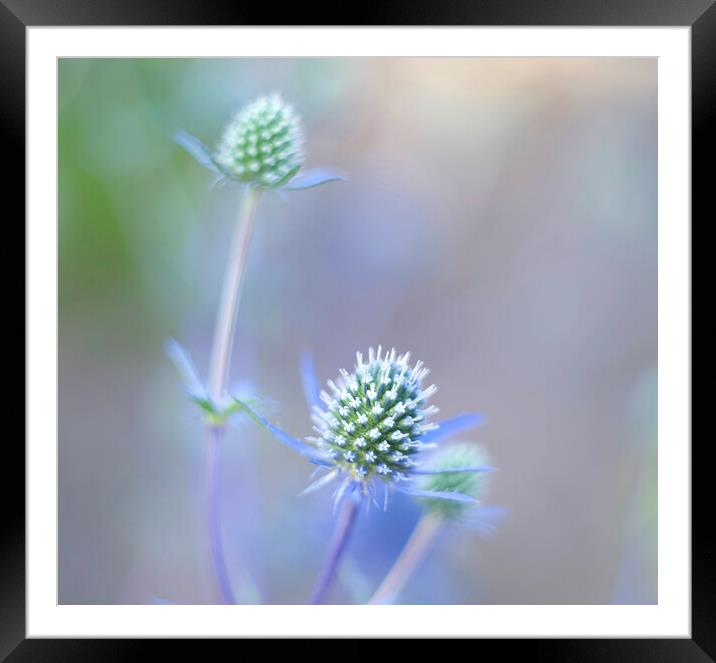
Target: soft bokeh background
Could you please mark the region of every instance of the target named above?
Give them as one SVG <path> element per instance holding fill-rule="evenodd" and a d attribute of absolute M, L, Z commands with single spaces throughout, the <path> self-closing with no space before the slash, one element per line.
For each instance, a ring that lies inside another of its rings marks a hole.
<path fill-rule="evenodd" d="M 220 283 L 240 191 L 235 185 L 210 191 L 211 176 L 171 141 L 180 127 L 214 144 L 234 109 L 260 94 L 278 89 L 305 118 L 309 166 L 328 165 L 350 174 L 349 182 L 262 200 L 242 301 L 232 376 L 280 404 L 274 419 L 298 437 L 311 432 L 297 367 L 300 349 L 312 348 L 322 380 L 351 365 L 355 351 L 379 344 L 411 351 L 431 368 L 443 417 L 475 409 L 486 412 L 488 425 L 464 437 L 486 445 L 500 471 L 493 478 L 490 503 L 506 506 L 511 515 L 491 540 L 457 527 L 446 529 L 402 596 L 403 603 L 640 603 L 656 601 L 657 112 L 656 59 L 406 59 L 60 60 L 59 578 L 60 603 L 204 602 L 207 598 L 198 479 L 201 465 L 201 420 L 184 398 L 177 374 L 162 350 L 165 337 L 179 338 L 205 374 Z M 242 582 L 242 601 L 304 602 L 322 559 L 332 521 L 330 490 L 298 498 L 312 468 L 253 425 L 237 424 L 226 441 L 223 458 L 223 533 L 230 568 L 249 568 L 260 591 Z M 364 601 L 404 543 L 420 512 L 410 498 L 396 498 L 387 514 L 374 510 L 362 518 L 331 602 Z"/>

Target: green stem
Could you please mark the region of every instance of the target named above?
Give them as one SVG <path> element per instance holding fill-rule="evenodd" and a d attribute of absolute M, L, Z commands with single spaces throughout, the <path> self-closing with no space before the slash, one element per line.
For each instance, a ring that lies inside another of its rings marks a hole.
<path fill-rule="evenodd" d="M 260 189 L 249 188 L 242 198 L 238 222 L 231 241 L 229 257 L 225 273 L 216 323 L 211 357 L 209 379 L 209 395 L 216 407 L 222 408 L 228 381 L 238 309 L 246 264 L 247 253 L 255 221 L 258 202 L 260 198 Z M 209 425 L 205 444 L 206 456 L 204 467 L 204 487 L 206 503 L 209 547 L 214 571 L 215 591 L 222 602 L 231 604 L 235 602 L 223 551 L 220 529 L 220 448 L 225 432 L 225 423 Z"/>
<path fill-rule="evenodd" d="M 392 603 L 397 597 L 423 558 L 443 522 L 440 516 L 428 513 L 421 518 L 394 564 L 368 603 L 373 604 L 381 604 Z"/>

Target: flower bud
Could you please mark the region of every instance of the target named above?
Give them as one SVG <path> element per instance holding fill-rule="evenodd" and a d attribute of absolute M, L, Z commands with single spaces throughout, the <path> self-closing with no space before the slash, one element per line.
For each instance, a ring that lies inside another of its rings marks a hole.
<path fill-rule="evenodd" d="M 267 97 L 262 97 L 240 110 L 227 126 L 214 156 L 215 161 L 228 176 L 236 180 L 261 188 L 276 188 L 285 184 L 296 175 L 304 162 L 302 132 L 299 119 L 292 107 L 284 102 L 277 93 Z"/>
<path fill-rule="evenodd" d="M 418 483 L 420 489 L 438 493 L 458 493 L 479 501 L 485 498 L 489 487 L 489 472 L 448 472 L 443 474 L 439 473 L 421 476 Z M 437 472 L 468 467 L 488 466 L 489 460 L 487 452 L 479 446 L 465 443 L 457 443 L 440 449 L 425 463 L 424 468 Z M 454 518 L 462 514 L 466 508 L 472 507 L 469 503 L 423 498 L 422 502 L 427 509 L 443 517 Z"/>

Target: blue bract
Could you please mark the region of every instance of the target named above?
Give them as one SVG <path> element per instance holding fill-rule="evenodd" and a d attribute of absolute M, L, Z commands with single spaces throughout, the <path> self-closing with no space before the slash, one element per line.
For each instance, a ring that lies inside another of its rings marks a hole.
<path fill-rule="evenodd" d="M 477 503 L 473 496 L 451 490 L 426 490 L 415 482 L 418 477 L 446 473 L 473 473 L 488 472 L 494 469 L 486 465 L 478 465 L 443 469 L 424 466 L 420 459 L 421 453 L 444 437 L 481 424 L 483 417 L 478 414 L 465 414 L 436 424 L 431 419 L 439 410 L 427 402 L 436 390 L 434 384 L 424 388 L 422 382 L 429 372 L 419 361 L 411 367 L 409 353 L 399 355 L 393 350 L 383 355 L 380 346 L 376 352 L 371 348 L 365 361 L 361 353 L 357 353 L 353 372 L 342 370 L 337 380 L 328 382 L 330 392 L 317 393 L 317 382 L 310 361 L 303 361 L 304 385 L 309 403 L 313 409 L 314 435 L 303 441 L 297 440 L 269 422 L 244 401 L 234 398 L 235 403 L 278 439 L 317 465 L 323 474 L 303 492 L 310 492 L 336 480 L 336 503 L 345 495 L 351 494 L 370 497 L 377 505 L 377 487 L 384 487 L 383 506 L 387 506 L 388 488 L 433 499 L 470 504 Z"/>

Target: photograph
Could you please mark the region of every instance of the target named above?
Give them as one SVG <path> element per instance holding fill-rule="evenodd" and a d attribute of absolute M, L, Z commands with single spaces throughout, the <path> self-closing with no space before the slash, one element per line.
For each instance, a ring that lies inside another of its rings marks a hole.
<path fill-rule="evenodd" d="M 657 534 L 658 216 L 658 57 L 58 57 L 57 62 L 58 311 L 57 368 L 57 603 L 61 605 L 377 605 L 654 605 L 659 603 Z"/>

